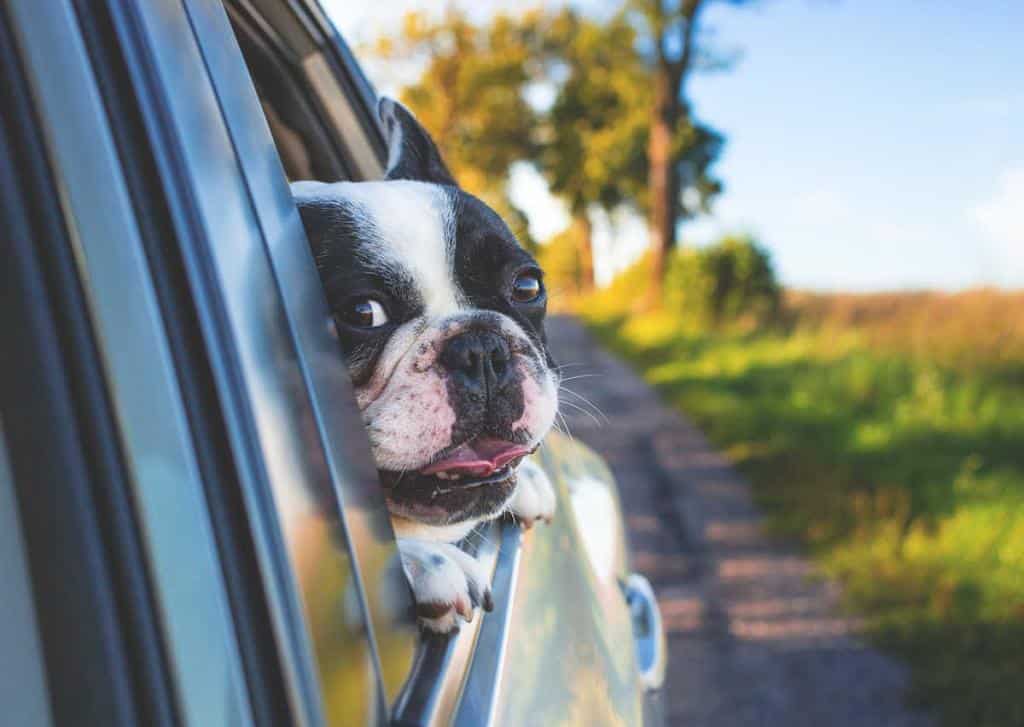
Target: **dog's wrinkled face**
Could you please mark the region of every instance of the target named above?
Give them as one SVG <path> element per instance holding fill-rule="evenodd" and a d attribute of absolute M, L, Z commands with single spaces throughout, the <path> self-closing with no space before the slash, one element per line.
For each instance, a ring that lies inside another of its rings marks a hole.
<path fill-rule="evenodd" d="M 498 216 L 481 201 L 458 188 L 425 131 L 403 107 L 385 99 L 380 110 L 389 138 L 389 169 L 386 181 L 357 183 L 295 182 L 293 189 L 328 298 L 393 516 L 437 526 L 487 519 L 502 511 L 515 489 L 515 465 L 537 446 L 553 423 L 557 406 L 557 383 L 544 338 L 545 293 L 540 269 Z"/>

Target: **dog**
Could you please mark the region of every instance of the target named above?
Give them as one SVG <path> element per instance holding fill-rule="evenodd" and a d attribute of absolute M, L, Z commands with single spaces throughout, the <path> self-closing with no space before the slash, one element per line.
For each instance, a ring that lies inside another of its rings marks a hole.
<path fill-rule="evenodd" d="M 294 182 L 291 189 L 309 239 L 375 458 L 405 571 L 411 585 L 421 623 L 431 631 L 445 633 L 472 619 L 475 607 L 493 608 L 488 575 L 474 558 L 455 545 L 477 525 L 509 511 L 527 526 L 553 517 L 556 496 L 542 469 L 528 460 L 554 423 L 558 404 L 558 374 L 546 344 L 544 326 L 547 298 L 539 266 L 490 206 L 458 187 L 429 134 L 403 105 L 385 97 L 377 109 L 387 142 L 387 170 L 381 182 Z"/>

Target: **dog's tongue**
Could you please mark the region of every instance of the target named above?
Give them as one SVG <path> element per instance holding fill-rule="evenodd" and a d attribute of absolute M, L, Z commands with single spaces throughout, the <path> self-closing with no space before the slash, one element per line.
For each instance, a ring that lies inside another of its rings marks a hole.
<path fill-rule="evenodd" d="M 494 438 L 478 437 L 460 446 L 444 458 L 433 463 L 422 469 L 421 473 L 429 475 L 441 472 L 449 472 L 476 477 L 486 477 L 499 470 L 511 461 L 529 454 L 530 450 L 522 445 Z"/>

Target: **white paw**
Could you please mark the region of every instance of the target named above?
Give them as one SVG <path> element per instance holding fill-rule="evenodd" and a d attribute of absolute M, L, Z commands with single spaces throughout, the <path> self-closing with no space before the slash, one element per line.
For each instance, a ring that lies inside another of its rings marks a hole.
<path fill-rule="evenodd" d="M 419 621 L 428 630 L 440 633 L 447 633 L 457 629 L 460 619 L 466 622 L 472 621 L 475 607 L 482 606 L 487 612 L 493 609 L 489 577 L 482 566 L 471 556 L 452 544 L 404 538 L 399 538 L 397 542 L 405 572 L 413 591 Z"/>
<path fill-rule="evenodd" d="M 550 523 L 554 515 L 556 507 L 556 499 L 553 485 L 544 470 L 531 459 L 526 459 L 519 467 L 517 471 L 518 484 L 509 505 L 509 510 L 525 529 L 541 520 Z"/>

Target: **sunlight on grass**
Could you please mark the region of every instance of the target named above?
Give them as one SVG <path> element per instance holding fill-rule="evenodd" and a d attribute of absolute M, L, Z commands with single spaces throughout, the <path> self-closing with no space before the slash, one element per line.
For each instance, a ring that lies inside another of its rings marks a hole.
<path fill-rule="evenodd" d="M 1009 357 L 1007 351 L 1024 352 L 1019 340 L 1003 335 L 996 346 L 990 330 L 949 320 L 957 308 L 940 299 L 943 320 L 906 309 L 903 335 L 891 317 L 866 318 L 849 300 L 834 304 L 814 296 L 812 313 L 774 332 L 700 332 L 669 313 L 638 314 L 616 308 L 614 295 L 587 304 L 585 317 L 599 337 L 634 364 L 667 400 L 687 412 L 750 479 L 774 533 L 803 542 L 815 555 L 822 570 L 843 582 L 846 606 L 863 619 L 873 637 L 912 664 L 915 700 L 938 708 L 945 724 L 995 725 L 1024 724 L 1024 702 L 1017 693 L 1024 668 L 1024 385 L 1024 355 Z M 921 320 L 961 339 L 934 343 L 916 327 Z M 887 310 L 900 309 L 900 301 L 886 299 Z M 999 309 L 985 297 L 984 310 Z"/>

